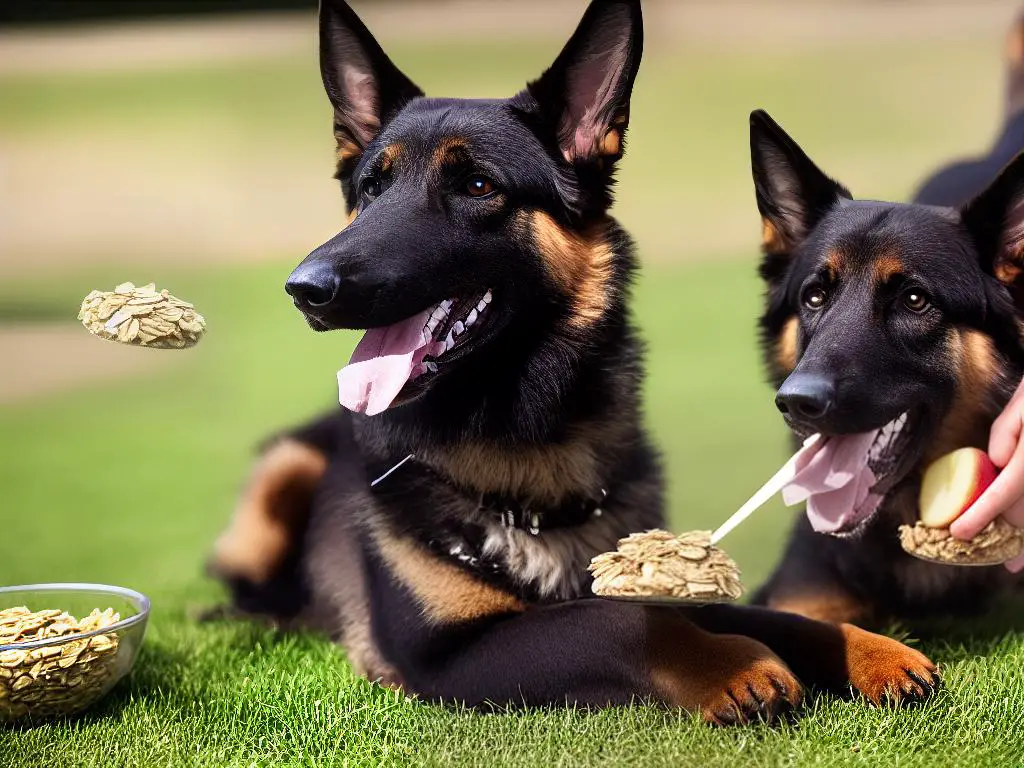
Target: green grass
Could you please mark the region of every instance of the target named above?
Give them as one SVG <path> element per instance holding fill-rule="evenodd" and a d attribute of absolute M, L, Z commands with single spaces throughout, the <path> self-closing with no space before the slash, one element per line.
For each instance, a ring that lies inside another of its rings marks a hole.
<path fill-rule="evenodd" d="M 269 432 L 335 404 L 334 374 L 354 342 L 350 335 L 312 335 L 282 295 L 281 284 L 295 257 L 255 267 L 176 269 L 137 264 L 134 242 L 89 266 L 31 281 L 0 282 L 0 323 L 55 321 L 72 316 L 88 289 L 150 278 L 197 302 L 211 322 L 207 340 L 156 376 L 141 376 L 0 408 L 0 582 L 90 580 L 135 586 L 154 598 L 152 622 L 136 671 L 111 697 L 80 720 L 0 733 L 0 768 L 39 766 L 424 764 L 447 765 L 1024 765 L 1024 646 L 1020 608 L 1007 607 L 988 620 L 933 631 L 921 645 L 945 670 L 946 689 L 926 706 L 908 711 L 869 708 L 861 702 L 817 697 L 788 725 L 712 731 L 685 715 L 641 707 L 601 712 L 533 712 L 487 716 L 413 702 L 354 677 L 339 649 L 315 637 L 281 636 L 243 624 L 198 624 L 193 615 L 223 598 L 219 588 L 202 575 L 204 556 L 228 516 L 255 442 Z M 714 525 L 735 508 L 786 455 L 786 436 L 762 379 L 753 330 L 760 294 L 751 258 L 757 231 L 747 165 L 746 112 L 768 106 L 823 164 L 864 195 L 902 195 L 939 159 L 981 147 L 992 133 L 998 105 L 998 44 L 956 40 L 806 50 L 781 47 L 678 49 L 652 34 L 633 106 L 630 149 L 621 175 L 619 214 L 638 237 L 646 267 L 636 291 L 637 318 L 650 347 L 646 418 L 665 455 L 672 525 L 681 530 Z M 201 164 L 224 153 L 249 165 L 268 158 L 268 179 L 282 164 L 329 176 L 328 114 L 310 55 L 169 71 L 0 77 L 0 138 L 8 148 L 147 141 L 165 164 Z M 556 45 L 460 42 L 389 46 L 397 61 L 431 92 L 481 96 L 510 93 L 547 64 Z M 793 513 L 774 503 L 730 536 L 728 544 L 751 587 L 763 580 L 779 553 Z"/>
<path fill-rule="evenodd" d="M 923 646 L 945 668 L 947 687 L 932 703 L 913 711 L 891 711 L 826 697 L 813 701 L 794 724 L 713 732 L 687 716 L 640 707 L 599 713 L 561 712 L 485 715 L 412 702 L 354 677 L 338 648 L 313 637 L 280 636 L 242 624 L 197 624 L 194 613 L 220 599 L 220 589 L 201 576 L 204 554 L 229 513 L 235 489 L 246 469 L 248 447 L 268 430 L 332 405 L 334 370 L 347 354 L 352 337 L 310 334 L 279 290 L 287 263 L 255 269 L 225 269 L 167 275 L 166 283 L 204 308 L 212 328 L 207 340 L 158 379 L 144 377 L 0 411 L 0 486 L 3 490 L 4 536 L 0 543 L 3 581 L 94 580 L 129 585 L 152 595 L 154 607 L 149 634 L 135 674 L 104 703 L 80 720 L 0 733 L 1 766 L 69 765 L 322 765 L 326 764 L 547 765 L 639 764 L 780 765 L 862 763 L 1007 765 L 1024 759 L 1024 744 L 1014 737 L 1024 725 L 1024 642 L 1010 633 L 1012 619 L 1001 619 L 977 635 L 956 634 Z M 785 453 L 784 433 L 773 413 L 754 353 L 753 317 L 759 290 L 749 265 L 739 262 L 649 270 L 637 289 L 638 320 L 650 342 L 648 420 L 667 457 L 672 523 L 679 529 L 712 526 L 745 497 Z M 777 506 L 766 508 L 730 538 L 729 547 L 753 586 L 775 559 L 791 513 Z M 85 277 L 2 288 L 0 301 L 29 292 L 43 308 L 72 310 L 85 288 L 120 278 L 98 268 Z M 729 301 L 721 301 L 721 285 L 730 285 Z"/>

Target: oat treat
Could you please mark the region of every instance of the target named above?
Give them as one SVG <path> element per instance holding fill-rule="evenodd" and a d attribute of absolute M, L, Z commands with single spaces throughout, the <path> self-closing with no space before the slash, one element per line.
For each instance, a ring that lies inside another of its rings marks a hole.
<path fill-rule="evenodd" d="M 104 339 L 144 347 L 181 349 L 195 345 L 205 332 L 205 319 L 195 311 L 194 306 L 171 295 L 165 290 L 157 291 L 153 283 L 137 288 L 131 281 L 119 285 L 111 292 L 92 291 L 83 301 L 78 317 L 90 332 Z"/>
<path fill-rule="evenodd" d="M 666 531 L 657 529 L 631 535 L 620 540 L 616 551 L 601 554 L 592 559 L 589 569 L 594 577 L 592 589 L 596 596 L 623 599 L 701 603 L 729 602 L 738 599 L 743 593 L 739 571 L 734 561 L 712 543 L 710 531 L 695 531 L 676 536 Z"/>
<path fill-rule="evenodd" d="M 26 606 L 0 610 L 0 656 L 0 723 L 15 720 L 30 714 L 34 718 L 68 715 L 83 710 L 101 697 L 114 679 L 119 640 L 116 634 L 98 634 L 85 638 L 75 638 L 81 634 L 111 626 L 121 619 L 111 608 L 101 612 L 97 609 L 81 621 L 61 610 L 30 611 Z M 67 642 L 30 649 L 18 649 L 18 644 L 47 639 L 68 637 Z"/>
<path fill-rule="evenodd" d="M 905 525 L 899 527 L 900 543 L 905 551 L 918 558 L 938 563 L 954 565 L 999 565 L 1015 557 L 1024 549 L 1024 531 L 1013 526 L 998 517 L 978 534 L 973 540 L 963 541 L 952 536 L 947 528 L 932 528 L 919 521 L 913 526 Z"/>

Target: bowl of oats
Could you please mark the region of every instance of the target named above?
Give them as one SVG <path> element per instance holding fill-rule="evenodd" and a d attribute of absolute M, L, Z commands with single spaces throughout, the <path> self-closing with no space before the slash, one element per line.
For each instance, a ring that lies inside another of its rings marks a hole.
<path fill-rule="evenodd" d="M 95 584 L 38 584 L 21 586 L 0 587 L 0 724 L 10 724 L 78 714 L 97 702 L 131 671 L 143 641 L 151 603 L 143 594 L 126 588 Z"/>

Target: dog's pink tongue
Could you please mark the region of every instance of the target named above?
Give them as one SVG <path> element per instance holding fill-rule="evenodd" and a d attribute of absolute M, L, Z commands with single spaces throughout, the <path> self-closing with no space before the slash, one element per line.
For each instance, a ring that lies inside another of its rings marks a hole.
<path fill-rule="evenodd" d="M 422 372 L 421 359 L 432 351 L 434 345 L 423 330 L 430 316 L 430 309 L 418 315 L 390 326 L 368 330 L 355 349 L 348 365 L 338 372 L 339 398 L 341 405 L 355 412 L 375 415 L 387 409 L 407 382 Z"/>
<path fill-rule="evenodd" d="M 868 453 L 879 431 L 874 430 L 866 433 L 820 439 L 802 449 L 798 454 L 795 477 L 783 489 L 783 500 L 788 506 L 807 500 L 807 515 L 815 531 L 825 533 L 836 533 L 849 530 L 876 510 L 882 497 L 870 492 L 877 479 L 868 464 Z"/>

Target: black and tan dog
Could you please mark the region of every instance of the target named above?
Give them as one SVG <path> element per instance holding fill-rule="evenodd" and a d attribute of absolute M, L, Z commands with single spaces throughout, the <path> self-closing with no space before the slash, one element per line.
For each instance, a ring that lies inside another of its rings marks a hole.
<path fill-rule="evenodd" d="M 797 435 L 819 432 L 841 441 L 880 428 L 870 461 L 883 502 L 871 515 L 843 509 L 835 520 L 822 521 L 838 538 L 819 535 L 801 514 L 781 564 L 761 591 L 760 603 L 822 620 L 872 623 L 896 617 L 947 616 L 982 610 L 1013 578 L 1002 568 L 960 568 L 926 563 L 904 554 L 897 539 L 897 525 L 915 521 L 921 470 L 932 460 L 960 446 L 987 447 L 990 426 L 1024 374 L 1021 316 L 1024 302 L 1024 157 L 1017 155 L 1024 147 L 1024 29 L 1018 24 L 1011 35 L 1010 92 L 1004 129 L 989 156 L 944 167 L 923 185 L 912 205 L 853 200 L 848 190 L 822 173 L 789 136 L 762 111 L 751 116 L 751 143 L 755 188 L 764 231 L 762 274 L 768 289 L 761 325 L 769 374 L 778 390 L 776 403 Z"/>
<path fill-rule="evenodd" d="M 218 543 L 213 566 L 231 587 L 236 608 L 290 625 L 321 629 L 343 643 L 354 666 L 366 675 L 429 699 L 508 705 L 610 705 L 645 699 L 694 710 L 719 723 L 771 715 L 800 700 L 803 684 L 906 700 L 928 695 L 936 670 L 924 656 L 886 637 L 758 608 L 720 607 L 686 611 L 588 599 L 590 557 L 614 547 L 619 536 L 663 524 L 659 461 L 640 420 L 641 350 L 626 308 L 635 257 L 627 234 L 608 216 L 614 168 L 623 152 L 631 91 L 642 53 L 640 2 L 594 1 L 562 53 L 543 76 L 510 100 L 428 99 L 396 68 L 345 3 L 325 0 L 320 13 L 322 74 L 334 111 L 341 185 L 352 216 L 349 226 L 303 261 L 286 287 L 314 329 L 369 328 L 351 363 L 340 375 L 342 398 L 350 408 L 268 444 L 230 528 Z"/>

